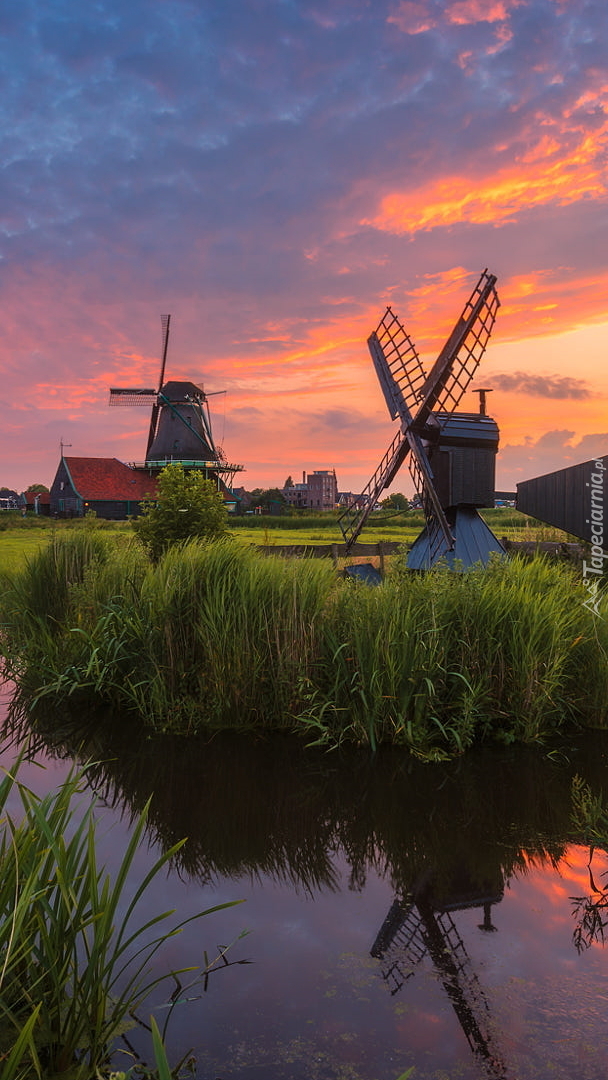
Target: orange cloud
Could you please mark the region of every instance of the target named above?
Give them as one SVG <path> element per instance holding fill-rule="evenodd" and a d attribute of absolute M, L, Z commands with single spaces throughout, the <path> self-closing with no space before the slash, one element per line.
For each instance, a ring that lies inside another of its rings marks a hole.
<path fill-rule="evenodd" d="M 489 3 L 485 0 L 456 0 L 445 7 L 445 17 L 448 23 L 456 25 L 468 25 L 480 22 L 494 23 L 508 21 L 510 10 L 521 5 L 524 0 L 494 0 L 494 3 Z M 437 24 L 437 20 L 428 9 L 428 5 L 418 0 L 401 0 L 393 13 L 387 18 L 387 22 L 395 25 L 404 33 L 413 35 L 433 29 Z"/>
<path fill-rule="evenodd" d="M 395 25 L 404 33 L 413 35 L 427 31 L 436 25 L 435 21 L 430 15 L 425 4 L 409 0 L 401 0 L 395 12 L 387 18 L 387 22 Z"/>
<path fill-rule="evenodd" d="M 516 165 L 474 181 L 471 177 L 453 175 L 408 192 L 395 192 L 383 197 L 377 215 L 360 223 L 394 234 L 414 233 L 463 223 L 503 225 L 516 219 L 518 215 L 535 207 L 549 205 L 565 206 L 583 199 L 601 199 L 607 194 L 605 169 L 598 155 L 608 138 L 608 122 L 598 132 L 584 137 L 571 152 L 555 160 L 558 143 L 546 139 L 520 159 L 525 169 Z"/>
<path fill-rule="evenodd" d="M 481 22 L 494 22 L 506 20 L 509 16 L 509 9 L 520 6 L 522 0 L 511 0 L 511 4 L 503 0 L 497 0 L 497 2 L 488 4 L 486 0 L 457 0 L 446 8 L 446 15 L 449 22 L 458 25 L 466 25 Z"/>

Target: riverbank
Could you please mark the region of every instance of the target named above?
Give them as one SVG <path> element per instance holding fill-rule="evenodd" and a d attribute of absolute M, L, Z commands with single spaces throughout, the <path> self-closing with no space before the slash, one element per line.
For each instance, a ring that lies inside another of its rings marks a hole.
<path fill-rule="evenodd" d="M 152 568 L 135 542 L 118 547 L 100 532 L 81 531 L 52 540 L 20 573 L 5 581 L 3 605 L 5 672 L 18 683 L 20 706 L 31 712 L 50 705 L 62 717 L 106 708 L 135 716 L 144 733 L 211 734 L 219 730 L 290 731 L 312 744 L 331 747 L 341 743 L 401 745 L 429 761 L 451 756 L 483 741 L 538 743 L 568 725 L 603 727 L 608 723 L 608 632 L 605 620 L 584 607 L 586 593 L 579 573 L 568 565 L 515 559 L 485 571 L 456 574 L 443 570 L 417 576 L 395 566 L 378 589 L 338 577 L 329 561 L 266 559 L 238 540 L 172 550 Z"/>

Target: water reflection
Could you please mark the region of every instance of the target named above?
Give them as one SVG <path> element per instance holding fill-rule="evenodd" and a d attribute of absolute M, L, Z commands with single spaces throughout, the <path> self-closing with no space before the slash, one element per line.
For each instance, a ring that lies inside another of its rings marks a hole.
<path fill-rule="evenodd" d="M 479 967 L 480 944 L 473 946 L 472 934 L 491 939 L 496 950 L 504 949 L 514 928 L 503 916 L 503 899 L 511 884 L 542 867 L 557 867 L 571 843 L 581 840 L 571 822 L 571 781 L 577 773 L 597 792 L 604 785 L 608 740 L 584 737 L 565 755 L 548 756 L 519 750 L 481 751 L 447 765 L 426 766 L 394 752 L 326 754 L 308 751 L 283 736 L 267 742 L 224 734 L 208 742 L 167 738 L 141 741 L 124 720 L 118 725 L 106 717 L 103 724 L 52 740 L 38 719 L 37 737 L 53 754 L 97 762 L 89 770 L 90 781 L 99 794 L 127 819 L 139 813 L 151 795 L 150 838 L 165 847 L 188 835 L 175 867 L 181 877 L 202 887 L 225 888 L 226 880 L 240 879 L 267 889 L 269 881 L 306 899 L 335 895 L 337 919 L 346 906 L 340 898 L 345 870 L 349 893 L 370 896 L 370 884 L 382 880 L 394 898 L 363 908 L 357 918 L 367 930 L 368 948 L 381 974 L 387 1001 L 407 1001 L 429 964 L 471 1050 L 476 1075 L 514 1078 L 514 1049 L 510 1030 L 505 1044 L 505 1010 L 517 1008 L 509 1001 L 498 1008 L 496 988 Z M 396 1077 L 412 1061 L 406 1048 L 402 1068 L 387 1072 L 386 1065 L 351 1075 Z M 301 1075 L 272 1066 L 264 1075 L 274 1078 Z M 225 1074 L 213 1060 L 218 1075 L 249 1076 L 246 1066 Z M 341 926 L 329 928 L 327 941 L 340 940 Z M 428 985 L 415 993 L 426 1001 Z"/>
<path fill-rule="evenodd" d="M 431 880 L 423 880 L 416 885 L 410 895 L 393 903 L 371 949 L 371 955 L 382 961 L 382 974 L 393 995 L 400 991 L 408 980 L 414 976 L 416 967 L 429 954 L 472 1051 L 484 1065 L 487 1075 L 498 1080 L 505 1080 L 507 1074 L 499 1047 L 489 1005 L 452 913 L 467 908 L 482 908 L 483 922 L 478 929 L 493 931 L 497 928 L 491 922 L 491 907 L 501 901 L 503 892 L 491 897 L 477 895 L 477 889 L 467 898 L 460 894 L 437 908 Z"/>

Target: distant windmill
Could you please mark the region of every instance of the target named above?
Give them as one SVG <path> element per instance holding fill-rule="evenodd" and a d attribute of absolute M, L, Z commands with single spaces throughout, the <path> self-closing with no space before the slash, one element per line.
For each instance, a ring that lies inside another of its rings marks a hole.
<path fill-rule="evenodd" d="M 494 506 L 495 457 L 498 445 L 498 429 L 495 421 L 485 414 L 486 390 L 480 391 L 480 413 L 455 413 L 457 406 L 469 386 L 487 346 L 500 302 L 495 288 L 496 278 L 485 269 L 428 376 L 408 334 L 390 307 L 367 342 L 391 418 L 400 420 L 401 428 L 363 492 L 351 502 L 339 521 L 348 549 L 352 547 L 383 490 L 389 486 L 409 454 L 409 470 L 424 510 L 426 527 L 411 549 L 407 564 L 413 568 L 431 567 L 441 558 L 467 566 L 477 562 L 487 563 L 493 552 L 503 553 L 502 546 L 477 512 L 477 507 Z"/>
<path fill-rule="evenodd" d="M 232 476 L 244 466 L 228 464 L 221 448 L 215 444 L 212 433 L 207 393 L 200 387 L 189 381 L 165 381 L 165 376 L 171 316 L 165 314 L 161 317 L 162 335 L 162 358 L 157 390 L 145 388 L 111 388 L 109 404 L 113 406 L 141 406 L 152 408 L 144 466 L 150 470 L 158 470 L 170 463 L 179 462 L 186 468 L 195 468 L 219 479 L 219 474 Z"/>

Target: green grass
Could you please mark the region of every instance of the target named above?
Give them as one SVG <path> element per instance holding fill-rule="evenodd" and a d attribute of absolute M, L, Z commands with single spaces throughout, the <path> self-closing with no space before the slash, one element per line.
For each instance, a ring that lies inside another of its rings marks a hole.
<path fill-rule="evenodd" d="M 153 567 L 134 543 L 117 546 L 114 538 L 99 532 L 80 532 L 54 540 L 20 574 L 6 579 L 3 606 L 7 673 L 18 680 L 24 708 L 37 710 L 45 702 L 77 716 L 100 704 L 138 716 L 144 731 L 211 732 L 221 729 L 300 732 L 310 742 L 334 747 L 341 742 L 399 744 L 426 758 L 455 754 L 483 740 L 539 742 L 569 723 L 603 727 L 608 719 L 608 624 L 583 607 L 586 595 L 579 571 L 539 559 L 527 562 L 516 560 L 461 574 L 441 569 L 417 576 L 397 561 L 380 589 L 337 577 L 329 560 L 272 559 L 237 541 L 189 545 L 171 550 Z"/>
<path fill-rule="evenodd" d="M 83 519 L 57 522 L 44 517 L 23 519 L 17 514 L 6 514 L 0 522 L 0 573 L 20 571 L 30 557 L 47 544 L 52 537 L 82 531 L 102 532 L 108 536 L 123 540 L 133 534 L 129 522 L 88 521 Z M 294 517 L 248 516 L 228 519 L 229 528 L 235 537 L 253 545 L 270 546 L 343 544 L 343 540 L 336 514 Z M 548 527 L 509 508 L 483 510 L 482 515 L 499 538 L 504 537 L 510 540 L 539 540 L 560 541 L 572 539 L 558 530 Z M 359 538 L 360 542 L 374 544 L 382 540 L 411 544 L 425 524 L 421 512 L 411 512 L 390 516 L 378 513 L 371 516 Z"/>

